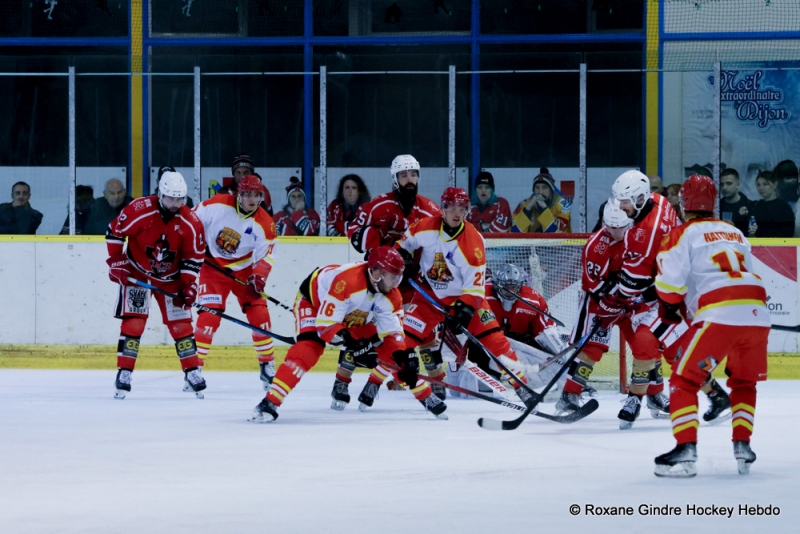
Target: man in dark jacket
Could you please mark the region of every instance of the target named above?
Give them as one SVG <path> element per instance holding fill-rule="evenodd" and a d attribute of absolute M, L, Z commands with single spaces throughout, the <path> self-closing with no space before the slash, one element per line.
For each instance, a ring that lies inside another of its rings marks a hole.
<path fill-rule="evenodd" d="M 31 196 L 30 187 L 27 183 L 21 181 L 16 183 L 12 186 L 11 203 L 6 203 L 0 204 L 0 234 L 33 235 L 41 224 L 43 216 L 42 213 L 34 209 L 30 205 L 29 200 Z"/>
<path fill-rule="evenodd" d="M 103 194 L 103 197 L 99 197 L 94 200 L 90 207 L 90 213 L 83 233 L 86 235 L 105 235 L 109 223 L 117 218 L 124 207 L 134 200 L 129 196 L 127 196 L 124 184 L 116 178 L 112 178 L 106 182 Z"/>

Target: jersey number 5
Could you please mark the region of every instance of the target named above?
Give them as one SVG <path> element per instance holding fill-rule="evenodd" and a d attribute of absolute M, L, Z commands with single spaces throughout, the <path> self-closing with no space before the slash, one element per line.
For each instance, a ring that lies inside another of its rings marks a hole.
<path fill-rule="evenodd" d="M 723 272 L 727 273 L 730 278 L 735 279 L 743 278 L 742 272 L 747 272 L 745 265 L 745 258 L 743 254 L 737 251 L 733 251 L 738 263 L 738 270 L 735 270 L 733 264 L 730 260 L 730 257 L 727 251 L 722 251 L 710 257 L 719 268 Z"/>

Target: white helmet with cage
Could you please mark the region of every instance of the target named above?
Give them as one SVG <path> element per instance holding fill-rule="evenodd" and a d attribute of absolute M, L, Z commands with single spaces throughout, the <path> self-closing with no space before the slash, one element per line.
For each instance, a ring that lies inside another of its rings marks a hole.
<path fill-rule="evenodd" d="M 627 213 L 620 208 L 620 201 L 611 196 L 608 200 L 604 208 L 603 215 L 603 225 L 609 234 L 617 241 L 621 240 L 624 236 L 624 233 L 632 226 L 633 220 L 628 217 Z"/>
<path fill-rule="evenodd" d="M 637 216 L 651 196 L 649 179 L 642 173 L 636 170 L 629 170 L 620 175 L 615 181 L 612 186 L 612 197 L 620 201 L 625 200 L 630 200 L 637 214 Z"/>
<path fill-rule="evenodd" d="M 186 197 L 188 189 L 185 181 L 182 175 L 177 172 L 168 171 L 163 173 L 159 181 L 158 186 L 159 196 L 165 196 L 177 198 Z"/>
<path fill-rule="evenodd" d="M 390 173 L 391 173 L 393 189 L 399 189 L 399 183 L 397 177 L 398 173 L 405 170 L 416 170 L 419 175 L 420 171 L 420 164 L 412 155 L 399 155 L 391 162 Z"/>

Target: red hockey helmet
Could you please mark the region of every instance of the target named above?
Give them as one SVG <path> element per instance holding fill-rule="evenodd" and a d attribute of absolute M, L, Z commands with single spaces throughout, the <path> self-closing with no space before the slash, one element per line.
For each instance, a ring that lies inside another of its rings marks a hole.
<path fill-rule="evenodd" d="M 685 211 L 706 212 L 713 212 L 718 192 L 717 188 L 712 179 L 706 176 L 697 174 L 693 174 L 683 183 L 680 189 L 680 193 L 681 205 Z"/>
<path fill-rule="evenodd" d="M 264 187 L 258 177 L 251 175 L 246 175 L 241 179 L 237 185 L 237 192 L 252 192 L 263 193 Z"/>
<path fill-rule="evenodd" d="M 392 274 L 399 276 L 403 274 L 405 263 L 402 257 L 394 248 L 387 246 L 381 246 L 372 250 L 369 255 L 367 261 L 369 269 L 373 269 L 378 268 Z"/>
<path fill-rule="evenodd" d="M 463 206 L 468 208 L 470 204 L 470 200 L 466 191 L 463 188 L 449 187 L 444 190 L 441 199 L 441 203 L 442 207 L 454 205 L 455 206 Z"/>

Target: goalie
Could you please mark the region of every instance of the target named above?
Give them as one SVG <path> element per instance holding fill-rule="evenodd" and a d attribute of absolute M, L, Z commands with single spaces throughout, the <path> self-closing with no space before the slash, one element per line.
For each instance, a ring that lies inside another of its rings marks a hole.
<path fill-rule="evenodd" d="M 524 370 L 530 387 L 537 388 L 545 386 L 558 370 L 560 366 L 558 359 L 539 371 L 539 367 L 566 348 L 554 320 L 549 317 L 548 304 L 542 295 L 535 290 L 524 285 L 524 278 L 520 270 L 513 264 L 506 264 L 491 277 L 487 276 L 486 297 L 491 309 L 520 362 L 504 361 L 509 368 Z M 469 359 L 483 370 L 498 379 L 501 375 L 500 370 L 494 365 L 480 348 L 470 344 L 468 353 Z M 474 379 L 464 367 L 457 368 L 451 364 L 448 374 L 448 382 L 474 388 Z"/>

